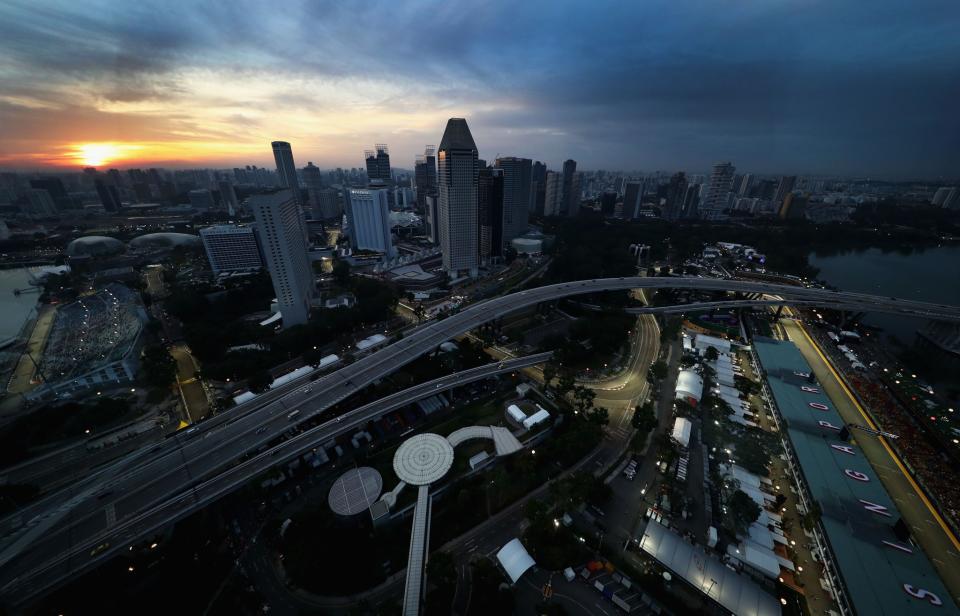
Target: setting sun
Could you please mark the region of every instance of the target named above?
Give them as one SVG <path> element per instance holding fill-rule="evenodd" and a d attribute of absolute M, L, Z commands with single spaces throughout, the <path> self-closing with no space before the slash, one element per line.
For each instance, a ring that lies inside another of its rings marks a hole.
<path fill-rule="evenodd" d="M 118 157 L 119 149 L 112 144 L 106 143 L 98 144 L 85 144 L 80 146 L 77 153 L 78 157 L 84 165 L 96 167 L 112 161 Z"/>

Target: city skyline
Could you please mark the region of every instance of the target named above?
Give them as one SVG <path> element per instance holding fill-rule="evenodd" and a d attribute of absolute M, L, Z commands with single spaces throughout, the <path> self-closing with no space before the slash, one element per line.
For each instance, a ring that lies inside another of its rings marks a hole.
<path fill-rule="evenodd" d="M 960 121 L 950 105 L 957 97 L 960 45 L 953 36 L 960 18 L 956 5 L 935 2 L 924 7 L 880 5 L 866 15 L 854 3 L 803 5 L 788 2 L 758 6 L 609 6 L 601 10 L 546 11 L 542 5 L 405 5 L 401 7 L 312 5 L 295 22 L 253 4 L 225 13 L 205 4 L 195 7 L 102 2 L 83 6 L 13 2 L 0 7 L 0 125 L 0 167 L 32 170 L 94 167 L 226 167 L 272 163 L 265 144 L 278 139 L 292 142 L 299 158 L 325 168 L 363 166 L 363 152 L 374 143 L 388 143 L 395 167 L 410 169 L 424 145 L 436 142 L 448 117 L 467 117 L 482 157 L 514 156 L 547 161 L 554 170 L 570 157 L 582 168 L 707 171 L 715 161 L 728 160 L 755 173 L 932 179 L 957 173 Z M 487 60 L 493 52 L 512 59 L 508 67 Z"/>

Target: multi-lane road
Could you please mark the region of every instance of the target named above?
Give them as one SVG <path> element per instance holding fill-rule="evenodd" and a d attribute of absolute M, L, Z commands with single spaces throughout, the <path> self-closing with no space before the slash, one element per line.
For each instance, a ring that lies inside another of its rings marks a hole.
<path fill-rule="evenodd" d="M 913 301 L 754 282 L 693 278 L 658 278 L 632 277 L 571 282 L 541 287 L 480 302 L 442 320 L 413 328 L 404 338 L 312 383 L 307 377 L 259 396 L 256 400 L 200 424 L 159 445 L 133 453 L 85 481 L 47 498 L 1 523 L 5 531 L 14 527 L 0 556 L 0 593 L 7 597 L 32 595 L 50 585 L 50 579 L 69 575 L 94 557 L 75 558 L 82 550 L 98 548 L 105 537 L 127 543 L 141 536 L 144 528 L 156 528 L 200 507 L 255 476 L 276 450 L 271 449 L 238 465 L 239 458 L 277 438 L 276 425 L 291 426 L 323 411 L 457 335 L 516 310 L 572 295 L 642 288 L 669 288 L 775 294 L 793 301 L 828 301 L 878 310 L 955 321 L 960 320 L 960 308 Z M 55 532 L 66 526 L 67 532 Z"/>

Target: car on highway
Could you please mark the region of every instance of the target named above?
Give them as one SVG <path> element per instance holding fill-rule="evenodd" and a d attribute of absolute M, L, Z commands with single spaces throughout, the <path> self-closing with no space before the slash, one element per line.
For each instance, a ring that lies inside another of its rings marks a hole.
<path fill-rule="evenodd" d="M 292 420 L 298 416 L 300 415 L 301 411 L 299 410 L 294 410 L 287 414 L 287 418 L 288 420 Z"/>
<path fill-rule="evenodd" d="M 262 426 L 256 430 L 256 434 L 262 434 L 267 431 L 267 426 Z"/>
<path fill-rule="evenodd" d="M 96 556 L 104 551 L 110 547 L 110 542 L 105 542 L 100 544 L 93 548 L 90 552 L 90 556 Z"/>

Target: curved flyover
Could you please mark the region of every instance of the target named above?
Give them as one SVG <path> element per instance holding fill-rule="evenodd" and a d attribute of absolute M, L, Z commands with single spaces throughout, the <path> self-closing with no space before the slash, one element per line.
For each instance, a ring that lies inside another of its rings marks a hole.
<path fill-rule="evenodd" d="M 139 520 L 169 502 L 182 502 L 191 499 L 191 492 L 182 497 L 186 488 L 204 479 L 216 481 L 238 467 L 232 466 L 241 455 L 264 445 L 291 426 L 321 412 L 452 338 L 484 323 L 523 308 L 573 295 L 640 288 L 668 288 L 774 294 L 792 301 L 842 302 L 866 306 L 870 309 L 942 320 L 960 321 L 960 307 L 873 296 L 866 294 L 809 289 L 761 282 L 692 278 L 668 278 L 625 277 L 561 283 L 519 292 L 477 303 L 445 319 L 418 326 L 402 339 L 314 382 L 305 377 L 280 388 L 263 399 L 257 399 L 191 429 L 190 433 L 179 436 L 151 449 L 151 455 L 133 469 L 116 467 L 101 483 L 110 487 L 99 499 L 89 498 L 71 508 L 74 538 L 99 536 L 108 530 L 106 519 L 114 520 L 113 529 L 131 520 Z M 27 556 L 42 558 L 38 541 L 33 548 L 8 564 L 0 573 L 0 580 L 15 580 L 24 569 L 20 560 Z M 342 421 L 353 419 L 357 410 L 343 415 Z M 56 528 L 43 539 L 60 535 Z M 65 502 L 73 493 L 65 491 Z M 113 510 L 111 514 L 103 515 L 106 508 Z"/>

